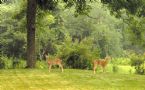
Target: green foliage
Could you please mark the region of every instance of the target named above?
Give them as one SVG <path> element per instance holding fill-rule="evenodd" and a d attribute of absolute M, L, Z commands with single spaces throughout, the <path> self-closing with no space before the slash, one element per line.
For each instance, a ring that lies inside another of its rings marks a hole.
<path fill-rule="evenodd" d="M 57 0 L 37 0 L 37 4 L 39 5 L 41 9 L 45 10 L 49 9 L 47 10 L 54 10 L 55 9 L 57 4 Z"/>
<path fill-rule="evenodd" d="M 61 57 L 63 57 L 62 58 L 66 67 L 85 68 L 86 68 L 90 69 L 92 64 L 91 61 L 94 59 L 101 57 L 105 57 L 106 53 L 113 56 L 120 56 L 122 51 L 121 39 L 122 37 L 120 32 L 118 32 L 118 29 L 120 29 L 119 25 L 117 23 L 121 24 L 119 23 L 122 22 L 118 20 L 113 17 L 110 16 L 108 11 L 104 11 L 101 6 L 101 5 L 97 3 L 91 5 L 95 7 L 96 8 L 92 10 L 90 15 L 98 18 L 93 19 L 89 17 L 85 16 L 74 17 L 72 13 L 75 11 L 72 7 L 70 10 L 66 10 L 63 12 L 59 11 L 54 13 L 58 14 L 53 16 L 52 17 L 50 13 L 44 13 L 43 11 L 39 11 L 38 16 L 37 22 L 37 26 L 38 30 L 36 31 L 37 33 L 36 39 L 37 41 L 36 45 L 37 47 L 37 54 L 39 54 L 39 57 L 43 52 L 47 52 L 51 55 L 55 55 Z M 51 22 L 44 23 L 46 19 L 50 19 Z M 67 61 L 69 62 L 73 62 L 72 65 L 67 65 Z M 112 21 L 111 23 L 108 21 Z M 69 58 L 73 58 L 72 60 Z M 78 58 L 77 60 L 74 58 Z"/>
<path fill-rule="evenodd" d="M 145 49 L 144 48 L 145 42 L 144 44 L 145 40 L 143 33 L 145 33 L 144 18 L 141 18 L 133 17 L 131 18 L 127 21 L 125 22 L 127 22 L 129 26 L 126 31 L 122 32 L 124 33 L 124 38 L 129 38 L 125 40 L 131 41 L 130 42 L 130 45 L 126 45 L 128 49 L 133 49 L 137 52 L 140 53 L 144 52 Z"/>
<path fill-rule="evenodd" d="M 37 62 L 36 60 L 36 68 L 41 69 L 47 69 L 48 68 L 47 61 L 42 60 L 38 60 Z"/>
<path fill-rule="evenodd" d="M 75 15 L 78 16 L 78 14 L 84 15 L 88 14 L 89 10 L 90 12 L 91 7 L 89 3 L 89 2 L 93 2 L 94 1 L 95 3 L 95 0 L 88 1 L 84 0 L 58 0 L 60 1 L 56 0 L 37 0 L 37 4 L 39 5 L 42 10 L 53 10 L 51 11 L 55 10 L 54 11 L 58 9 L 58 5 L 57 7 L 58 3 L 63 3 L 66 5 L 64 7 L 66 8 L 75 7 Z"/>
<path fill-rule="evenodd" d="M 11 58 L 13 57 L 9 58 L 7 56 L 1 55 L 0 56 L 0 69 L 8 69 L 21 68 L 25 68 L 26 64 L 26 61 L 22 59 L 18 58 L 14 57 L 16 58 Z"/>
<path fill-rule="evenodd" d="M 0 40 L 1 40 L 0 43 L 0 54 L 5 54 L 5 55 L 18 57 L 21 56 L 25 56 L 26 39 L 25 26 L 24 18 L 23 18 L 19 20 L 16 18 L 12 18 L 16 15 L 15 14 L 21 11 L 21 6 L 16 5 L 19 4 L 24 3 L 22 2 L 14 2 L 16 3 L 5 4 L 1 5 L 0 8 L 1 11 L 0 12 Z"/>
<path fill-rule="evenodd" d="M 80 52 L 76 50 L 75 50 L 70 53 L 67 53 L 69 54 L 65 56 L 64 59 L 66 58 L 65 65 L 66 63 L 66 67 L 72 68 L 83 69 L 91 69 L 92 67 L 91 68 L 92 63 L 90 58 L 86 56 L 86 54 L 89 55 L 89 52 L 86 51 L 89 51 L 83 48 L 81 48 L 82 52 Z"/>
<path fill-rule="evenodd" d="M 7 69 L 12 68 L 12 61 L 9 59 L 12 59 L 7 57 L 7 56 L 0 55 L 0 65 L 1 69 Z"/>
<path fill-rule="evenodd" d="M 42 60 L 44 52 L 48 53 L 54 57 L 57 56 L 62 58 L 64 63 L 65 67 L 79 68 L 84 69 L 90 69 L 92 64 L 91 63 L 93 59 L 100 58 L 104 58 L 108 54 L 114 57 L 123 56 L 124 54 L 123 50 L 131 49 L 132 49 L 140 53 L 144 52 L 145 40 L 144 36 L 145 30 L 145 24 L 144 26 L 145 21 L 144 17 L 140 18 L 130 15 L 126 15 L 126 12 L 132 14 L 138 14 L 143 17 L 144 13 L 144 2 L 140 0 L 131 1 L 129 0 L 101 0 L 104 4 L 108 4 L 111 9 L 116 16 L 120 16 L 124 21 L 117 19 L 109 14 L 108 8 L 102 6 L 101 2 L 88 3 L 95 0 L 85 1 L 87 0 L 63 0 L 64 4 L 60 1 L 52 0 L 37 0 L 39 5 L 41 6 L 41 9 L 39 7 L 37 10 L 36 29 L 37 27 L 36 34 L 36 51 L 37 59 Z M 12 57 L 22 58 L 26 58 L 26 29 L 25 31 L 26 23 L 26 0 L 22 1 L 18 0 L 12 0 L 12 2 L 5 4 L 0 4 L 0 54 L 6 55 L 5 59 L 1 59 L 0 64 L 1 68 L 19 68 L 24 67 L 25 63 L 26 62 L 22 60 L 16 61 Z M 111 62 L 116 65 L 128 65 L 130 62 L 130 60 L 123 58 L 114 58 Z M 37 68 L 46 68 L 45 62 L 38 61 L 36 65 Z M 83 14 L 81 16 L 75 17 L 74 14 L 74 11 L 76 16 L 79 14 Z M 111 66 L 114 68 L 114 72 L 116 72 L 116 66 Z M 46 11 L 46 9 L 52 10 L 54 12 Z M 141 63 L 140 68 L 144 67 Z M 71 6 L 73 8 L 67 8 Z M 7 62 L 8 66 L 5 66 Z M 40 10 L 45 9 L 45 11 Z M 8 58 L 8 56 L 12 58 Z M 16 65 L 13 63 L 17 63 Z"/>
<path fill-rule="evenodd" d="M 116 73 L 120 70 L 119 69 L 117 65 L 113 65 L 112 67 L 112 71 L 115 73 Z"/>
<path fill-rule="evenodd" d="M 125 23 L 123 24 L 122 22 L 123 28 L 122 34 L 123 38 L 123 49 L 132 49 L 139 53 L 142 53 L 144 50 L 144 44 L 145 46 L 144 40 L 145 42 L 144 37 L 144 25 L 145 27 L 144 22 L 145 11 L 144 9 L 145 5 L 145 1 L 143 0 L 133 0 L 135 1 L 127 0 L 116 0 L 118 1 L 112 0 L 101 0 L 101 2 L 108 6 L 110 8 L 111 12 L 112 13 L 117 17 L 122 18 Z"/>
<path fill-rule="evenodd" d="M 142 55 L 138 55 L 134 53 L 134 54 L 131 55 L 131 65 L 134 66 L 135 66 L 136 72 L 138 74 L 145 74 L 145 57 Z"/>
<path fill-rule="evenodd" d="M 90 16 L 92 16 L 93 17 L 81 16 L 77 17 L 77 18 L 73 16 L 72 12 L 75 10 L 71 9 L 73 10 L 67 10 L 60 14 L 62 17 L 64 21 L 64 25 L 70 34 L 72 38 L 72 41 L 78 40 L 80 43 L 83 39 L 87 38 L 91 38 L 90 40 L 94 43 L 91 45 L 93 50 L 97 49 L 98 50 L 100 51 L 101 57 L 105 57 L 106 53 L 113 56 L 121 56 L 122 52 L 122 43 L 121 45 L 122 36 L 121 34 L 122 28 L 119 26 L 122 21 L 120 20 L 115 19 L 115 18 L 110 16 L 109 11 L 105 11 L 100 4 L 101 3 L 95 3 L 90 5 L 95 8 L 90 11 Z M 68 14 L 65 14 L 66 13 Z"/>
<path fill-rule="evenodd" d="M 73 43 L 72 43 L 71 39 L 72 40 L 70 36 L 68 35 L 66 35 L 64 41 L 65 39 L 64 43 L 61 43 L 63 44 L 56 46 L 58 47 L 57 51 L 58 49 L 57 55 L 61 57 L 63 59 L 63 63 L 64 62 L 66 67 L 75 68 L 86 69 L 90 69 L 92 64 L 92 60 L 94 56 L 94 58 L 97 57 L 98 57 L 98 53 L 97 51 L 95 52 L 96 51 L 91 51 L 91 45 L 92 43 L 87 39 L 80 42 L 80 43 L 77 41 Z"/>
<path fill-rule="evenodd" d="M 116 0 L 118 1 L 114 0 L 102 0 L 100 1 L 104 4 L 107 4 L 110 9 L 112 12 L 113 13 L 117 16 L 121 16 L 120 15 L 124 9 L 125 11 L 126 9 L 126 13 L 128 13 L 139 16 L 144 16 L 145 14 L 143 13 L 145 13 L 144 9 L 145 5 L 145 1 L 143 0 L 132 0 L 134 1 L 130 0 Z"/>
<path fill-rule="evenodd" d="M 5 68 L 5 64 L 4 60 L 0 57 L 0 69 L 1 69 Z"/>
<path fill-rule="evenodd" d="M 117 65 L 130 65 L 131 61 L 129 58 L 112 58 L 111 63 Z"/>
<path fill-rule="evenodd" d="M 0 52 L 2 55 L 2 53 L 7 55 L 10 56 L 14 56 L 18 57 L 24 55 L 25 54 L 26 40 L 25 36 L 26 37 L 25 35 L 27 34 L 22 33 L 19 31 L 12 31 L 8 30 L 2 33 L 1 34 L 0 40 L 1 38 L 0 46 L 2 47 L 0 51 L 2 52 Z"/>

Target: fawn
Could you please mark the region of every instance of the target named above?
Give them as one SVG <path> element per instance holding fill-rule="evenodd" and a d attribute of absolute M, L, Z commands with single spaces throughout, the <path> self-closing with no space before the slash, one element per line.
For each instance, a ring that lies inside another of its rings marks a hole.
<path fill-rule="evenodd" d="M 109 60 L 111 60 L 111 57 L 110 56 L 106 56 L 105 59 L 94 60 L 93 63 L 93 70 L 95 75 L 96 69 L 99 65 L 100 66 L 102 67 L 104 73 L 106 65 L 108 64 Z"/>
<path fill-rule="evenodd" d="M 46 54 L 45 57 L 47 61 L 49 69 L 49 73 L 50 72 L 52 65 L 58 65 L 61 69 L 62 73 L 63 71 L 63 69 L 62 60 L 58 58 L 53 59 L 55 60 L 50 59 Z"/>

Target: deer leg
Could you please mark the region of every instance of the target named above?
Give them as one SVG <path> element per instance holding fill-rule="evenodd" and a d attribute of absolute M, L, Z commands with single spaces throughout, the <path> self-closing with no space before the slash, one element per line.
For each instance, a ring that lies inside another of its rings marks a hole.
<path fill-rule="evenodd" d="M 96 67 L 98 66 L 94 65 L 94 69 L 93 67 L 94 75 L 96 72 Z"/>
<path fill-rule="evenodd" d="M 104 73 L 105 71 L 105 67 L 102 67 L 103 71 Z"/>
<path fill-rule="evenodd" d="M 49 65 L 49 72 L 50 72 L 52 65 Z"/>
<path fill-rule="evenodd" d="M 59 66 L 61 69 L 63 73 L 63 67 L 60 63 Z"/>

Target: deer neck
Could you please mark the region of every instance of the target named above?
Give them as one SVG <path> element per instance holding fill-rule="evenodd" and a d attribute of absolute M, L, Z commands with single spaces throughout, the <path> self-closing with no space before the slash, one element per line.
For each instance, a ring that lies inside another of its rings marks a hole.
<path fill-rule="evenodd" d="M 105 62 L 108 63 L 109 61 L 108 57 L 106 60 L 105 58 Z"/>

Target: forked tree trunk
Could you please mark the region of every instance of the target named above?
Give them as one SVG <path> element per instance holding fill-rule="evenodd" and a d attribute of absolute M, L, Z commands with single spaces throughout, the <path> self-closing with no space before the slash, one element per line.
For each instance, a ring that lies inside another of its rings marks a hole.
<path fill-rule="evenodd" d="M 36 63 L 35 56 L 35 30 L 36 30 L 35 26 L 36 12 L 36 6 L 37 8 L 36 0 L 27 0 L 27 18 L 26 16 L 27 20 L 27 66 L 25 67 L 30 68 L 34 68 L 35 66 L 35 61 Z"/>

